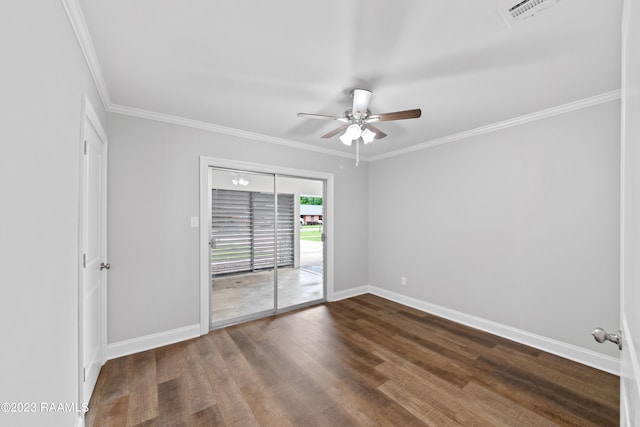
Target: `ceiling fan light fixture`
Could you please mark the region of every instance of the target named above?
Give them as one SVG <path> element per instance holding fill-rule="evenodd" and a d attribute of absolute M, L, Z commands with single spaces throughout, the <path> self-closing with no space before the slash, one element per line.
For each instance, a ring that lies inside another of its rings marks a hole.
<path fill-rule="evenodd" d="M 376 134 L 369 129 L 365 127 L 361 135 L 362 138 L 364 143 L 367 144 L 371 142 L 375 139 Z"/>
<path fill-rule="evenodd" d="M 339 138 L 344 145 L 351 146 L 353 141 L 348 134 L 348 132 L 345 132 L 344 134 L 339 137 Z"/>
<path fill-rule="evenodd" d="M 354 123 L 354 124 L 349 125 L 345 132 L 345 136 L 346 134 L 351 140 L 355 140 L 359 138 L 361 136 L 362 132 L 362 131 L 359 125 Z"/>

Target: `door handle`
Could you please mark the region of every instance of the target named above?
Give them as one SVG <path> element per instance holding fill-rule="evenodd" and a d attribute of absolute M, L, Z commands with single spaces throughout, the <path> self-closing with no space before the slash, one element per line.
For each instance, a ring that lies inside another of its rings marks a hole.
<path fill-rule="evenodd" d="M 100 270 L 109 270 L 111 267 L 110 263 L 106 263 L 102 262 L 100 266 Z"/>
<path fill-rule="evenodd" d="M 592 335 L 597 342 L 602 343 L 605 341 L 609 341 L 615 344 L 617 344 L 619 349 L 622 350 L 622 339 L 620 330 L 617 334 L 612 334 L 608 333 L 602 328 L 598 327 L 592 331 Z"/>

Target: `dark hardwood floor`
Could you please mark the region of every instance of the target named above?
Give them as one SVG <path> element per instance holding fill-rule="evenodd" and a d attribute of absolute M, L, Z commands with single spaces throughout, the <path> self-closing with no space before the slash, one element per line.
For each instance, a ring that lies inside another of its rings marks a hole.
<path fill-rule="evenodd" d="M 619 379 L 615 376 L 370 295 L 353 298 L 213 331 L 204 337 L 108 361 L 103 368 L 87 412 L 87 426 L 449 426 L 538 426 L 559 425 L 588 426 L 616 426 L 619 421 Z"/>

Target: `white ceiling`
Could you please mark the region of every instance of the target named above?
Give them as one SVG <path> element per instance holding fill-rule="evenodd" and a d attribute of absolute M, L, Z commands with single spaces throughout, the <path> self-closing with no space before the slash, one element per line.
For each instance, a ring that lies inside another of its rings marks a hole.
<path fill-rule="evenodd" d="M 622 0 L 565 0 L 516 26 L 509 27 L 497 11 L 503 0 L 372 0 L 364 1 L 326 0 L 314 2 L 295 0 L 254 1 L 244 0 L 78 0 L 100 65 L 112 107 L 122 106 L 164 114 L 267 136 L 350 153 L 354 150 L 341 144 L 337 137 L 327 140 L 319 137 L 340 125 L 336 122 L 297 118 L 296 112 L 340 115 L 351 103 L 347 92 L 356 86 L 374 91 L 370 107 L 373 114 L 420 107 L 423 113 L 420 119 L 380 123 L 376 125 L 390 136 L 363 147 L 362 154 L 369 158 L 428 141 L 620 89 L 620 35 Z"/>

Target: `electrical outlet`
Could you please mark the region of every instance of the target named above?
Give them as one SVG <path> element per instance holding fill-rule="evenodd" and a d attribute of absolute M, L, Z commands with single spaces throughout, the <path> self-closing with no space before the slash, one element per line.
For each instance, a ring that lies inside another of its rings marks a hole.
<path fill-rule="evenodd" d="M 403 276 L 401 278 L 401 285 L 407 285 L 407 278 Z"/>

